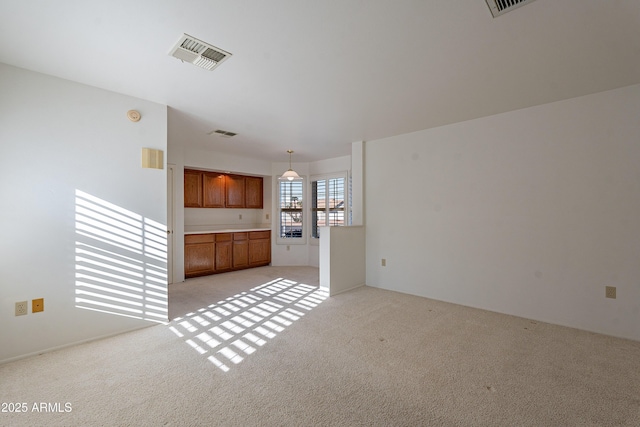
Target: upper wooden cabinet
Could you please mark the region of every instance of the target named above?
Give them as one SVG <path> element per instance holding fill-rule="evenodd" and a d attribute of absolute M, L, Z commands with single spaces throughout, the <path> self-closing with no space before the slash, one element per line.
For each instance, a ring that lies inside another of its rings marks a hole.
<path fill-rule="evenodd" d="M 246 208 L 245 197 L 245 176 L 233 175 L 227 175 L 225 180 L 226 184 L 226 201 L 225 206 L 228 208 Z"/>
<path fill-rule="evenodd" d="M 203 205 L 202 201 L 203 195 L 203 171 L 189 170 L 185 169 L 184 174 L 184 207 L 202 207 Z"/>
<path fill-rule="evenodd" d="M 245 207 L 255 209 L 263 209 L 263 178 L 259 177 L 251 177 L 247 176 L 245 179 Z"/>
<path fill-rule="evenodd" d="M 240 208 L 263 209 L 263 177 L 236 175 L 229 175 L 217 172 L 213 172 L 185 169 L 184 174 L 184 207 L 224 208 Z"/>
<path fill-rule="evenodd" d="M 210 172 L 203 172 L 203 202 L 202 207 L 211 208 L 225 208 L 225 175 L 220 173 Z"/>

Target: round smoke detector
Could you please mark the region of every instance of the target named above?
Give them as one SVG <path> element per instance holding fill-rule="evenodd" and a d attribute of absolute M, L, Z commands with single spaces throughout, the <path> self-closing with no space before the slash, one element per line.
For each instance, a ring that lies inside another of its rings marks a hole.
<path fill-rule="evenodd" d="M 127 117 L 133 122 L 137 122 L 141 119 L 141 115 L 138 111 L 134 110 L 129 110 L 127 113 Z"/>

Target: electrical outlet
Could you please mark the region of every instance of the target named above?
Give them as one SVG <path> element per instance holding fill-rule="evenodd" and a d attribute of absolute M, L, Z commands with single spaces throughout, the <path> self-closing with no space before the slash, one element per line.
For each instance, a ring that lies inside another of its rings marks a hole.
<path fill-rule="evenodd" d="M 386 265 L 386 259 L 382 258 L 384 259 L 381 259 L 381 264 L 384 268 Z"/>
<path fill-rule="evenodd" d="M 269 220 L 270 219 L 270 215 L 268 214 L 266 214 L 266 220 Z"/>
<path fill-rule="evenodd" d="M 28 301 L 22 301 L 20 302 L 16 302 L 15 305 L 15 316 L 26 315 L 28 312 Z"/>
<path fill-rule="evenodd" d="M 44 311 L 44 299 L 42 298 L 38 299 L 36 299 L 32 300 L 32 313 L 35 313 Z"/>
<path fill-rule="evenodd" d="M 290 250 L 290 246 L 288 244 L 286 247 L 287 252 L 288 251 Z"/>
<path fill-rule="evenodd" d="M 242 214 L 239 214 L 239 220 L 242 220 Z"/>
<path fill-rule="evenodd" d="M 606 298 L 616 299 L 616 287 L 610 286 L 606 286 L 605 289 L 605 294 Z"/>

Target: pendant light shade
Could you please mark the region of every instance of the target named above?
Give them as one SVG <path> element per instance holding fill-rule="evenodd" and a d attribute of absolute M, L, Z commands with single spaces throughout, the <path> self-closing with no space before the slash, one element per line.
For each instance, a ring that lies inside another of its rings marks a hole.
<path fill-rule="evenodd" d="M 287 153 L 288 151 L 290 157 L 289 162 L 289 168 L 285 173 L 284 171 L 283 175 L 278 178 L 280 180 L 286 180 L 291 181 L 298 180 L 302 180 L 302 178 L 292 169 L 291 164 L 291 156 L 293 152 L 292 150 L 287 150 Z"/>

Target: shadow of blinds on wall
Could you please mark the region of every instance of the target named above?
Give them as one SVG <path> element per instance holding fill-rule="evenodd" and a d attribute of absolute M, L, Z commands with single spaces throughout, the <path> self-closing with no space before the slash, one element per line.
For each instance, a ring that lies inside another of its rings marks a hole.
<path fill-rule="evenodd" d="M 167 244 L 166 227 L 162 224 L 77 189 L 75 200 L 75 224 L 76 232 L 75 255 L 75 306 L 79 308 L 157 322 L 166 322 L 168 317 L 167 282 Z"/>

